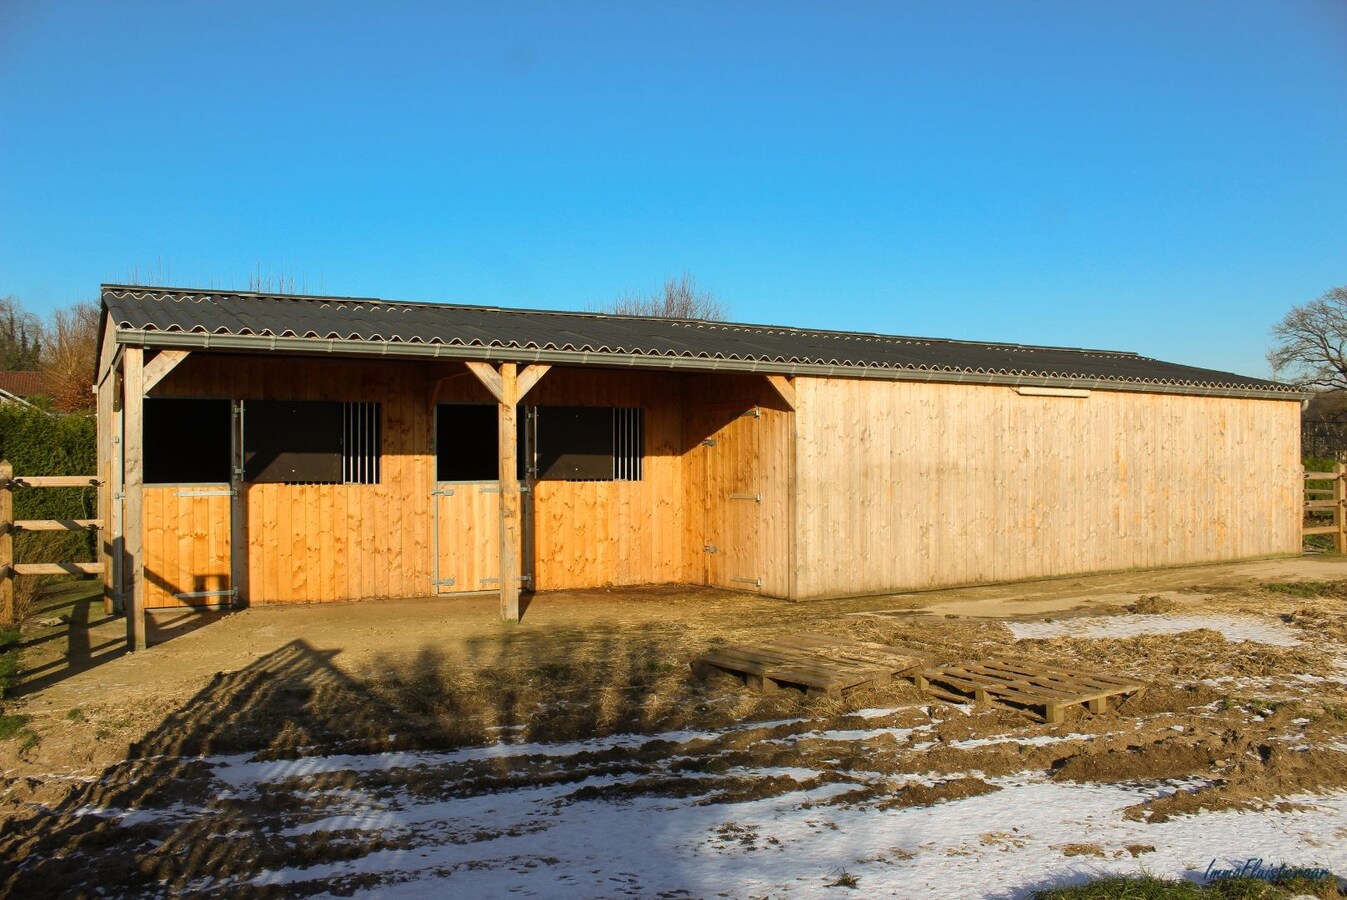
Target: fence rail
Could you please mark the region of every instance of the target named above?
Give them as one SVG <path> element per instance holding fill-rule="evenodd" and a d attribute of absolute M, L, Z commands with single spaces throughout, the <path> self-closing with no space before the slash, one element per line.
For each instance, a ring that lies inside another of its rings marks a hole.
<path fill-rule="evenodd" d="M 24 575 L 98 574 L 104 571 L 103 563 L 96 562 L 15 563 L 13 553 L 13 534 L 24 531 L 86 531 L 100 529 L 104 523 L 97 519 L 19 520 L 13 519 L 13 493 L 17 490 L 49 488 L 98 487 L 103 481 L 95 476 L 39 476 L 15 477 L 10 462 L 0 461 L 0 621 L 14 621 L 14 577 Z"/>
<path fill-rule="evenodd" d="M 1347 553 L 1347 464 L 1337 463 L 1332 471 L 1304 471 L 1305 486 L 1304 490 L 1302 536 L 1321 535 L 1333 535 L 1334 549 L 1337 553 Z M 1315 483 L 1327 483 L 1329 487 L 1309 487 Z"/>

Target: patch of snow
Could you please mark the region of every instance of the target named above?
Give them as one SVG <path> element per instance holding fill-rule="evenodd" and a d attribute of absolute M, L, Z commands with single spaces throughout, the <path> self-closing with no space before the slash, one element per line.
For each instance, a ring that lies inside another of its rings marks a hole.
<path fill-rule="evenodd" d="M 767 729 L 809 721 L 804 717 L 760 722 L 749 722 L 718 731 L 674 731 L 651 734 L 624 733 L 581 741 L 549 743 L 500 743 L 452 751 L 392 752 L 373 754 L 337 754 L 325 756 L 308 756 L 291 759 L 257 761 L 249 754 L 226 755 L 204 758 L 205 762 L 214 766 L 214 776 L 235 789 L 250 783 L 270 783 L 334 772 L 369 772 L 466 763 L 526 756 L 562 757 L 620 749 L 637 749 L 660 742 L 683 744 L 698 740 L 714 740 L 731 733 L 759 729 Z"/>
<path fill-rule="evenodd" d="M 951 741 L 946 745 L 960 749 L 966 749 L 1008 743 L 1035 746 L 1041 746 L 1072 741 L 1086 741 L 1108 736 L 1090 734 L 1072 733 L 1064 735 L 1054 735 L 1048 734 L 1025 737 L 1019 737 L 1004 735 L 985 738 L 979 738 Z"/>
<path fill-rule="evenodd" d="M 237 887 L 283 886 L 315 880 L 372 875 L 386 880 L 364 890 L 380 897 L 497 896 L 581 897 L 656 894 L 829 897 L 828 885 L 842 868 L 858 878 L 861 896 L 1024 897 L 1043 887 L 1108 874 L 1186 875 L 1253 857 L 1347 871 L 1347 845 L 1330 837 L 1347 817 L 1347 795 L 1288 797 L 1311 808 L 1291 811 L 1215 812 L 1150 824 L 1123 818 L 1125 807 L 1188 787 L 1054 783 L 1038 773 L 991 779 L 998 792 L 925 807 L 870 808 L 827 803 L 853 786 L 830 785 L 743 803 L 700 805 L 692 798 L 640 797 L 620 802 L 589 801 L 557 803 L 574 787 L 548 786 L 479 797 L 436 800 L 404 794 L 373 819 L 329 819 L 335 829 L 371 826 L 412 835 L 411 843 L 342 861 L 266 872 Z M 1099 845 L 1105 858 L 1065 857 L 1060 848 L 1084 840 Z M 1153 845 L 1157 851 L 1134 858 L 1122 848 L 1129 844 Z"/>
<path fill-rule="evenodd" d="M 1203 629 L 1218 631 L 1231 642 L 1247 641 L 1287 647 L 1301 644 L 1297 630 L 1277 621 L 1250 616 L 1181 614 L 1152 615 L 1128 614 L 1124 615 L 1077 618 L 1047 622 L 1009 622 L 1005 623 L 1016 639 L 1057 637 L 1066 635 L 1096 638 L 1122 638 L 1143 635 L 1177 634 Z"/>

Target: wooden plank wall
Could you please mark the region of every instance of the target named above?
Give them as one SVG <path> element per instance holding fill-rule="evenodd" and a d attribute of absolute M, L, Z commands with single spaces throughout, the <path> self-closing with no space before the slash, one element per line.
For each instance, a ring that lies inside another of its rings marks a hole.
<path fill-rule="evenodd" d="M 315 602 L 379 597 L 424 596 L 431 593 L 430 493 L 433 474 L 430 393 L 432 368 L 426 365 L 338 360 L 303 360 L 196 354 L 177 367 L 160 385 L 154 395 L 341 401 L 376 401 L 382 403 L 381 483 L 369 485 L 247 484 L 249 579 L 250 603 Z M 227 516 L 216 527 L 228 530 Z"/>
<path fill-rule="evenodd" d="M 211 488 L 145 486 L 143 499 L 146 608 L 168 608 L 186 606 L 229 604 L 230 597 L 178 599 L 176 593 L 230 590 L 230 530 L 228 526 L 230 497 L 226 495 L 199 495 L 206 490 L 225 491 L 229 485 L 222 484 Z"/>
<path fill-rule="evenodd" d="M 720 570 L 726 558 L 712 560 L 703 548 L 710 543 L 732 560 L 735 568 L 763 579 L 759 593 L 780 597 L 790 596 L 793 549 L 791 539 L 794 495 L 791 489 L 793 415 L 780 397 L 762 378 L 753 376 L 707 375 L 688 378 L 683 389 L 690 402 L 684 403 L 685 488 L 684 505 L 688 510 L 686 541 L 687 571 L 683 580 L 702 584 L 719 583 L 739 589 L 750 589 L 744 584 L 727 582 L 734 573 Z M 745 501 L 729 499 L 728 494 L 741 491 L 762 493 L 763 503 L 746 508 Z M 742 413 L 756 407 L 761 411 L 760 419 L 745 418 Z M 703 442 L 718 436 L 729 438 L 712 447 Z"/>
<path fill-rule="evenodd" d="M 442 580 L 454 578 L 453 585 L 440 585 L 438 593 L 461 593 L 497 589 L 500 573 L 499 494 L 496 488 L 498 481 L 488 485 L 481 483 L 461 483 L 450 485 L 455 493 L 435 498 L 438 505 L 438 545 L 440 557 L 438 576 Z"/>
<path fill-rule="evenodd" d="M 1094 390 L 1082 399 L 1020 396 L 1010 387 L 797 378 L 797 541 L 799 594 L 804 597 L 870 593 L 1099 571 L 1175 565 L 1300 552 L 1299 403 Z"/>
<path fill-rule="evenodd" d="M 529 405 L 576 405 L 644 408 L 645 450 L 643 477 L 640 482 L 539 482 L 535 497 L 535 557 L 536 589 L 543 590 L 688 581 L 685 507 L 680 501 L 684 491 L 685 467 L 681 414 L 683 377 L 675 375 L 638 372 L 553 368 L 524 399 Z"/>
<path fill-rule="evenodd" d="M 379 485 L 299 485 L 257 484 L 247 485 L 250 602 L 255 604 L 421 596 L 432 594 L 432 515 L 434 402 L 495 402 L 458 363 L 436 364 L 294 359 L 194 354 L 165 378 L 154 395 L 274 399 L 378 401 L 383 404 L 383 472 Z M 531 405 L 641 406 L 646 408 L 644 478 L 639 482 L 545 482 L 535 496 L 537 588 L 541 590 L 688 581 L 690 571 L 684 495 L 685 467 L 681 377 L 673 374 L 554 368 L 524 400 Z M 496 576 L 494 548 L 484 548 L 472 535 L 495 533 L 497 496 L 490 493 L 464 510 L 441 506 L 441 577 L 452 574 L 462 583 L 449 590 L 478 590 L 481 578 Z M 477 521 L 455 527 L 454 515 L 471 514 Z"/>

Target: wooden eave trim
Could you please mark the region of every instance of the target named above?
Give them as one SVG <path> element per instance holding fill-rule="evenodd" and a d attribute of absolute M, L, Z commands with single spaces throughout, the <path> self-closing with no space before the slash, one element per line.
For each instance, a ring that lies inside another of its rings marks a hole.
<path fill-rule="evenodd" d="M 900 369 L 883 367 L 644 355 L 640 354 L 445 345 L 329 339 L 207 334 L 126 329 L 116 332 L 116 343 L 127 346 L 193 348 L 229 351 L 244 350 L 366 358 L 464 360 L 630 368 L 663 371 L 746 373 L 850 379 L 985 385 L 1060 387 L 1107 391 L 1225 397 L 1299 402 L 1313 395 L 1305 392 L 1229 388 L 1152 382 L 1133 382 L 1083 377 L 1077 378 L 1013 375 L 995 373 Z"/>

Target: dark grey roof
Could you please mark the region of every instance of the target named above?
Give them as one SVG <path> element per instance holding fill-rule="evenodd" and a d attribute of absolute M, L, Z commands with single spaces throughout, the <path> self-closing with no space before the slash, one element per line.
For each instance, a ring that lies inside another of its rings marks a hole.
<path fill-rule="evenodd" d="M 341 298 L 105 285 L 101 296 L 121 342 L 166 346 L 207 346 L 225 349 L 317 350 L 392 356 L 436 356 L 748 371 L 950 381 L 970 381 L 1252 395 L 1297 395 L 1295 388 L 1250 377 L 1158 361 L 1127 352 L 1001 344 L 702 321 Z"/>

